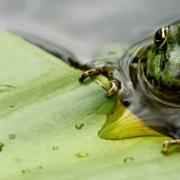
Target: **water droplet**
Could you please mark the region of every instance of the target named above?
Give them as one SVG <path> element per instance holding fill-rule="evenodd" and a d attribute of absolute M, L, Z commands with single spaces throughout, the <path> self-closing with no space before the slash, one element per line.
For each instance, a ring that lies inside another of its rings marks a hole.
<path fill-rule="evenodd" d="M 21 173 L 26 174 L 26 173 L 30 173 L 31 171 L 28 169 L 25 169 L 21 170 Z"/>
<path fill-rule="evenodd" d="M 79 152 L 75 154 L 76 157 L 81 158 L 85 158 L 89 156 L 90 155 L 86 152 Z"/>
<path fill-rule="evenodd" d="M 78 129 L 78 130 L 83 128 L 85 124 L 83 123 L 79 123 L 75 125 L 75 128 Z"/>
<path fill-rule="evenodd" d="M 132 157 L 127 157 L 123 159 L 124 164 L 125 163 L 128 163 L 134 161 L 134 158 Z"/>
<path fill-rule="evenodd" d="M 17 88 L 15 86 L 9 85 L 0 85 L 0 93 L 8 92 L 11 91 L 11 90 Z"/>
<path fill-rule="evenodd" d="M 42 166 L 38 166 L 37 169 L 42 170 L 44 168 Z"/>
<path fill-rule="evenodd" d="M 0 142 L 0 153 L 2 151 L 4 144 L 5 143 Z"/>
<path fill-rule="evenodd" d="M 12 133 L 13 134 L 9 134 L 8 136 L 10 140 L 12 140 L 16 139 L 16 135 Z"/>
<path fill-rule="evenodd" d="M 53 146 L 52 149 L 53 150 L 55 151 L 59 149 L 58 146 Z"/>
<path fill-rule="evenodd" d="M 21 171 L 24 175 L 26 172 L 26 170 L 21 170 Z"/>

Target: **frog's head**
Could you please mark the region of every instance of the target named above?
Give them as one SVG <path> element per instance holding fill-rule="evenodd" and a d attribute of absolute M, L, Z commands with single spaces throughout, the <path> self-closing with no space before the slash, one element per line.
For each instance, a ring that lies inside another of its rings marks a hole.
<path fill-rule="evenodd" d="M 163 27 L 156 31 L 156 32 L 154 36 L 154 42 L 152 46 L 148 49 L 146 56 L 146 62 L 144 68 L 145 75 L 148 82 L 155 92 L 156 91 L 157 91 L 167 99 L 171 99 L 177 103 L 180 104 L 180 21 L 179 21 L 165 27 Z"/>

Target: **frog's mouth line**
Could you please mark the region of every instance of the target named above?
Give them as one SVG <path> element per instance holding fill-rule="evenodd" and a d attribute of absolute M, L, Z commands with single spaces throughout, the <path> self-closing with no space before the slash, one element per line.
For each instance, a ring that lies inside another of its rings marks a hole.
<path fill-rule="evenodd" d="M 147 91 L 149 91 L 154 98 L 158 101 L 166 105 L 173 107 L 180 107 L 180 91 L 178 90 L 179 91 L 174 91 L 172 88 L 172 90 L 156 86 L 153 82 L 153 78 L 150 82 L 150 80 L 148 80 L 146 76 L 142 65 L 140 65 L 140 73 L 139 71 L 141 79 L 143 82 L 144 86 L 145 86 Z"/>

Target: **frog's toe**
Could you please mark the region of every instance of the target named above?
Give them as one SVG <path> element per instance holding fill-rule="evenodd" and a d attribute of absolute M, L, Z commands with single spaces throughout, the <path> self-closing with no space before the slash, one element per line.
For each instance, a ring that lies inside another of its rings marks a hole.
<path fill-rule="evenodd" d="M 113 81 L 109 81 L 111 82 L 111 86 L 109 90 L 107 92 L 107 96 L 111 96 L 115 94 L 119 91 L 120 85 L 120 83 L 116 80 L 111 80 Z"/>
<path fill-rule="evenodd" d="M 165 140 L 163 144 L 162 154 L 163 152 L 163 154 L 167 155 L 169 150 L 170 146 L 178 144 L 179 146 L 180 144 L 180 139 L 171 139 L 169 140 Z"/>
<path fill-rule="evenodd" d="M 161 152 L 165 155 L 167 155 L 169 147 L 169 140 L 165 140 L 163 144 L 163 147 Z"/>

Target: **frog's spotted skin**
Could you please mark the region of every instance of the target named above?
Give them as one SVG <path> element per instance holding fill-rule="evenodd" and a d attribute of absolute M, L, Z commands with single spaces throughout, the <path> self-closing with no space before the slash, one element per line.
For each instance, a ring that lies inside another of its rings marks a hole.
<path fill-rule="evenodd" d="M 113 86 L 114 88 L 118 87 L 119 91 L 113 91 L 114 93 L 118 92 L 119 97 L 124 104 L 128 105 L 128 109 L 139 117 L 147 125 L 159 132 L 174 138 L 174 139 L 165 142 L 163 148 L 163 152 L 167 153 L 169 145 L 178 143 L 180 145 L 180 73 L 180 21 L 178 21 L 165 27 L 160 28 L 155 34 L 154 38 L 147 39 L 131 47 L 124 55 L 117 58 L 116 54 L 113 55 L 113 61 L 106 60 L 106 64 L 100 67 L 94 66 L 93 73 L 88 74 L 86 71 L 81 78 L 82 81 L 88 77 L 95 76 L 101 73 L 108 77 L 110 81 L 117 81 L 117 87 Z M 102 73 L 99 69 L 103 69 Z"/>

